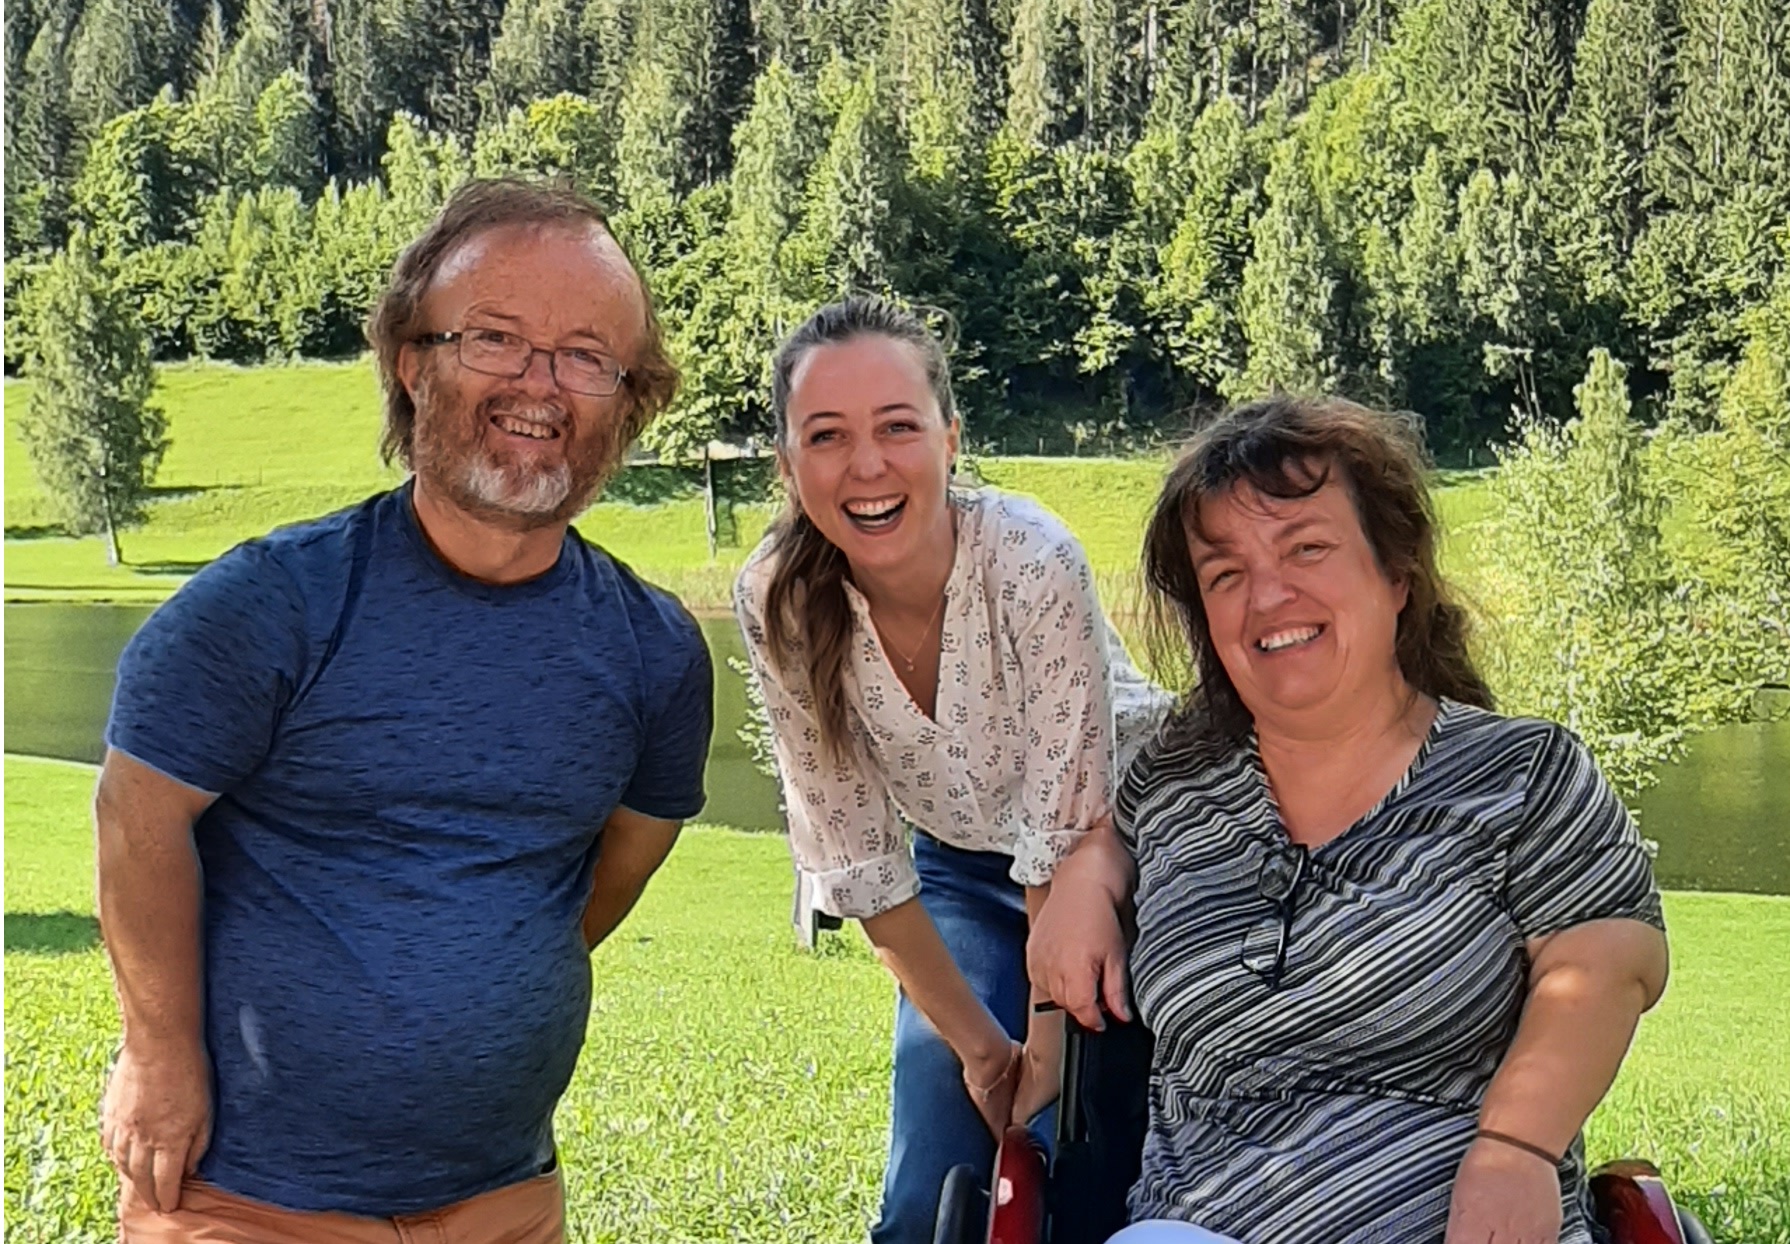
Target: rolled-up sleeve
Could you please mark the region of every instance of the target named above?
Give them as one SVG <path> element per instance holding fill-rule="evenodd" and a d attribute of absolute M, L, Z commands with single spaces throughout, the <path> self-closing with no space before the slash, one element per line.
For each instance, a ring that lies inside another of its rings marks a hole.
<path fill-rule="evenodd" d="M 863 919 L 878 915 L 916 896 L 920 887 L 903 824 L 878 769 L 865 758 L 865 744 L 855 724 L 844 759 L 833 759 L 822 746 L 813 697 L 800 670 L 781 673 L 771 663 L 763 621 L 763 596 L 768 577 L 759 561 L 749 564 L 735 584 L 734 604 L 752 673 L 763 698 L 795 863 L 816 880 L 816 906 L 833 916 Z"/>
<path fill-rule="evenodd" d="M 1112 680 L 1107 626 L 1099 607 L 1090 567 L 1080 545 L 1065 534 L 1024 548 L 1015 572 L 1022 587 L 1007 604 L 1007 630 L 1021 680 L 1025 739 L 1024 822 L 1015 841 L 1011 878 L 1023 885 L 1045 885 L 1082 836 L 1110 810 L 1112 800 L 1114 735 Z"/>

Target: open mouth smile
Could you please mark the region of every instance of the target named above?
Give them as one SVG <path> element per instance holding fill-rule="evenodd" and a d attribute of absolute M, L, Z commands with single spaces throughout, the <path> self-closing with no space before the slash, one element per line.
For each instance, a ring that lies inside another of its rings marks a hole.
<path fill-rule="evenodd" d="M 1328 628 L 1321 625 L 1289 627 L 1270 632 L 1257 639 L 1254 645 L 1257 651 L 1267 654 L 1277 653 L 1304 647 L 1319 638 Z"/>
<path fill-rule="evenodd" d="M 908 499 L 904 496 L 846 501 L 841 507 L 848 520 L 858 529 L 869 532 L 885 530 L 893 526 L 904 511 Z"/>
<path fill-rule="evenodd" d="M 545 442 L 560 439 L 560 429 L 552 424 L 525 418 L 510 414 L 496 414 L 489 417 L 491 424 L 500 431 L 509 435 L 526 439 Z"/>

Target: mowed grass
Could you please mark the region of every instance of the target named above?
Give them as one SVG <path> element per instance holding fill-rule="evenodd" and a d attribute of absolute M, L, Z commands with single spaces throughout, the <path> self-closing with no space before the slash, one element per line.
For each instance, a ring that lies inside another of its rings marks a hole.
<path fill-rule="evenodd" d="M 171 445 L 156 479 L 157 494 L 145 525 L 122 534 L 125 566 L 108 567 L 101 538 L 71 539 L 60 535 L 17 430 L 29 400 L 29 381 L 5 385 L 5 587 L 8 600 L 105 600 L 151 603 L 170 594 L 191 572 L 241 540 L 354 503 L 402 478 L 377 460 L 380 400 L 372 365 L 365 359 L 351 363 L 308 363 L 248 369 L 207 363 L 162 368 L 156 397 L 168 415 Z M 1142 533 L 1171 457 L 1161 453 L 1130 459 L 978 458 L 975 465 L 987 483 L 1033 496 L 1062 517 L 1088 549 L 1110 611 L 1127 615 L 1140 601 L 1138 567 Z M 733 577 L 772 516 L 769 505 L 737 507 L 732 540 L 709 558 L 701 498 L 691 497 L 648 506 L 601 502 L 578 522 L 584 534 L 698 610 L 726 609 Z M 1483 513 L 1483 486 L 1471 479 L 1439 493 L 1446 522 L 1465 532 Z"/>
<path fill-rule="evenodd" d="M 815 956 L 796 951 L 787 921 L 790 873 L 786 849 L 777 839 L 706 828 L 689 831 L 631 919 L 593 958 L 594 1002 L 585 1051 L 556 1121 L 567 1170 L 574 1241 L 844 1241 L 863 1238 L 874 1209 L 883 1158 L 892 988 L 853 927 Z M 1790 1244 L 1790 1030 L 1783 1007 L 1790 985 L 1790 899 L 1676 893 L 1667 897 L 1675 969 L 1666 1000 L 1646 1019 L 1619 1081 L 1587 1132 L 1593 1161 L 1631 1153 L 1651 1156 L 1725 1244 Z M 85 767 L 7 758 L 5 1206 L 9 1242 L 40 1244 L 110 1240 L 115 1181 L 100 1155 L 94 1121 L 117 1020 L 91 906 L 91 850 L 86 807 L 94 773 Z"/>
<path fill-rule="evenodd" d="M 788 924 L 790 865 L 780 840 L 719 829 L 690 829 L 630 921 L 593 957 L 594 997 L 584 1056 L 555 1123 L 567 1172 L 571 1239 L 578 1241 L 844 1241 L 864 1237 L 879 1187 L 885 1142 L 893 987 L 856 930 L 830 938 L 822 955 L 799 952 Z M 115 1006 L 93 916 L 88 767 L 6 758 L 5 1220 L 12 1244 L 92 1244 L 112 1240 L 116 1182 L 99 1151 L 96 1124 L 103 1078 L 118 1033 Z"/>

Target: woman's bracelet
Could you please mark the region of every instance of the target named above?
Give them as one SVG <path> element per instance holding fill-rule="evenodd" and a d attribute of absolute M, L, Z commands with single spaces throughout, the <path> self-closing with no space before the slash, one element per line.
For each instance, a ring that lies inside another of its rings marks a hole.
<path fill-rule="evenodd" d="M 1504 1133 L 1482 1128 L 1476 1131 L 1476 1138 L 1491 1140 L 1521 1150 L 1545 1161 L 1551 1166 L 1558 1167 L 1563 1159 L 1532 1143 Z"/>
<path fill-rule="evenodd" d="M 979 1086 L 969 1082 L 966 1076 L 965 1083 L 966 1089 L 979 1100 L 986 1101 L 1002 1086 L 1012 1073 L 1013 1067 L 1023 1054 L 1023 1048 L 1019 1043 L 1009 1040 L 1008 1059 L 998 1077 L 986 1086 Z"/>

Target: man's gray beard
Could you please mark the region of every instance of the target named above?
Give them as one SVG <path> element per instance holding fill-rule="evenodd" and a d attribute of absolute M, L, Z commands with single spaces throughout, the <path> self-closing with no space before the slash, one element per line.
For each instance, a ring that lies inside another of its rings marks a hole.
<path fill-rule="evenodd" d="M 428 474 L 450 499 L 466 511 L 528 530 L 569 522 L 585 510 L 620 463 L 614 445 L 605 446 L 606 468 L 588 481 L 575 480 L 570 461 L 562 461 L 552 467 L 525 472 L 507 470 L 476 442 L 466 446 L 465 461 L 449 467 L 457 455 L 437 430 L 441 426 L 425 418 L 424 410 L 443 400 L 456 401 L 457 393 L 442 394 L 434 376 L 426 376 L 416 396 L 413 461 L 420 474 Z"/>
<path fill-rule="evenodd" d="M 463 496 L 477 508 L 525 518 L 555 519 L 571 493 L 571 472 L 568 464 L 562 462 L 550 468 L 531 470 L 521 480 L 481 453 L 477 459 L 466 464 L 457 483 Z"/>

